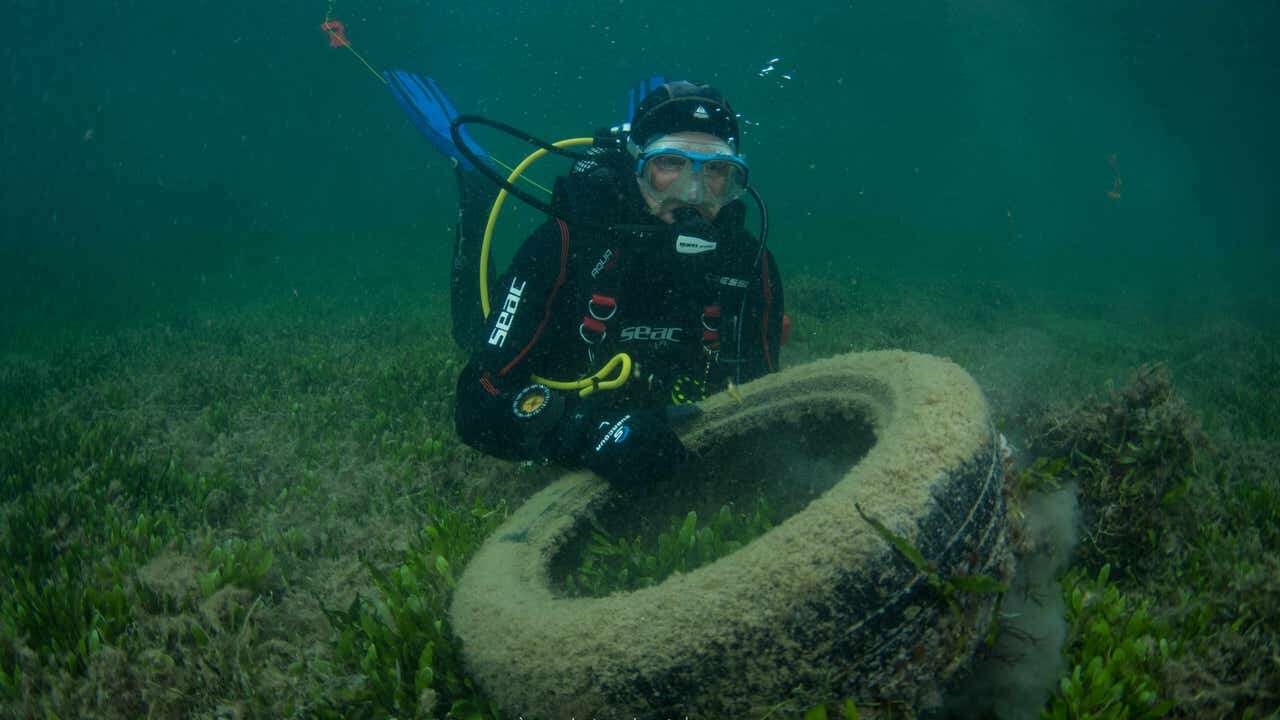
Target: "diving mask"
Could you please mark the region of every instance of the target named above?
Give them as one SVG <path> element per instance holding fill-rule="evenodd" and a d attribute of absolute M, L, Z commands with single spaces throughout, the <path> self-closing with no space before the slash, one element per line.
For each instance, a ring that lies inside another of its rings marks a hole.
<path fill-rule="evenodd" d="M 748 167 L 744 159 L 733 153 L 728 144 L 689 141 L 667 136 L 654 141 L 637 156 L 636 172 L 640 182 L 647 195 L 659 203 L 675 202 L 693 206 L 709 206 L 720 207 L 740 197 L 747 187 Z"/>

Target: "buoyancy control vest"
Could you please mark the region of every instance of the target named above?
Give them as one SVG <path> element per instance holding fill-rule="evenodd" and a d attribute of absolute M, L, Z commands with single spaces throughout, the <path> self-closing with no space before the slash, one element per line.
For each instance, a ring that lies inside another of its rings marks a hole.
<path fill-rule="evenodd" d="M 761 294 L 761 245 L 745 227 L 746 208 L 739 199 L 723 207 L 712 224 L 705 222 L 691 209 L 672 226 L 650 215 L 621 153 L 600 154 L 593 165 L 581 164 L 557 181 L 552 205 L 570 222 L 567 265 L 574 278 L 575 297 L 566 298 L 572 318 L 581 346 L 580 365 L 572 371 L 587 375 L 619 351 L 632 356 L 632 379 L 612 401 L 651 406 L 697 401 L 733 382 L 742 382 L 744 315 L 749 293 Z"/>

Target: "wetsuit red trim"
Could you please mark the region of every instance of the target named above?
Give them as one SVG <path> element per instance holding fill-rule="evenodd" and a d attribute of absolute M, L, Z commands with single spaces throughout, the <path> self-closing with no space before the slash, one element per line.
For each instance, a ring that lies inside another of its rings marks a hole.
<path fill-rule="evenodd" d="M 772 307 L 773 296 L 770 278 L 769 255 L 765 252 L 762 259 L 762 292 L 764 303 L 761 324 L 761 338 L 763 355 L 770 372 L 775 372 L 776 368 L 769 349 L 769 323 Z"/>
<path fill-rule="evenodd" d="M 499 371 L 498 376 L 504 376 L 516 365 L 521 361 L 537 342 L 550 321 L 554 299 L 566 280 L 569 234 L 567 225 L 563 220 L 557 219 L 561 235 L 561 248 L 559 274 L 546 300 L 543 317 L 531 339 L 513 359 Z"/>

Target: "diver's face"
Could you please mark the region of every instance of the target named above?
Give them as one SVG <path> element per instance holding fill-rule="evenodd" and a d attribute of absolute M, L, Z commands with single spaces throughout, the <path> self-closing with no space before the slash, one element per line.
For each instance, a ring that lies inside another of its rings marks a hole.
<path fill-rule="evenodd" d="M 692 207 L 709 221 L 715 219 L 722 205 L 714 199 L 723 196 L 729 181 L 728 175 L 712 164 L 704 168 L 701 182 L 692 184 L 689 193 L 684 196 L 670 195 L 671 187 L 688 172 L 688 160 L 675 155 L 662 155 L 645 162 L 643 178 L 638 177 L 637 181 L 651 213 L 667 223 L 674 223 L 673 211 L 682 207 Z M 698 132 L 681 132 L 664 137 L 664 144 L 690 152 L 712 154 L 725 151 L 725 143 L 717 136 Z"/>

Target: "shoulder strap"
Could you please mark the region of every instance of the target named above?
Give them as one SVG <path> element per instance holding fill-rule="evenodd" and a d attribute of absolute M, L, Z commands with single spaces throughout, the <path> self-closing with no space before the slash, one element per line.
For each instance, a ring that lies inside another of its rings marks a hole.
<path fill-rule="evenodd" d="M 578 334 L 588 346 L 598 345 L 607 338 L 608 323 L 616 313 L 620 290 L 616 269 L 623 250 L 611 235 L 599 229 L 617 221 L 611 215 L 616 207 L 621 189 L 616 154 L 602 153 L 598 161 L 586 167 L 575 167 L 574 171 L 557 179 L 552 205 L 573 223 L 568 225 L 571 236 L 569 249 L 570 267 L 578 292 L 583 294 Z"/>

